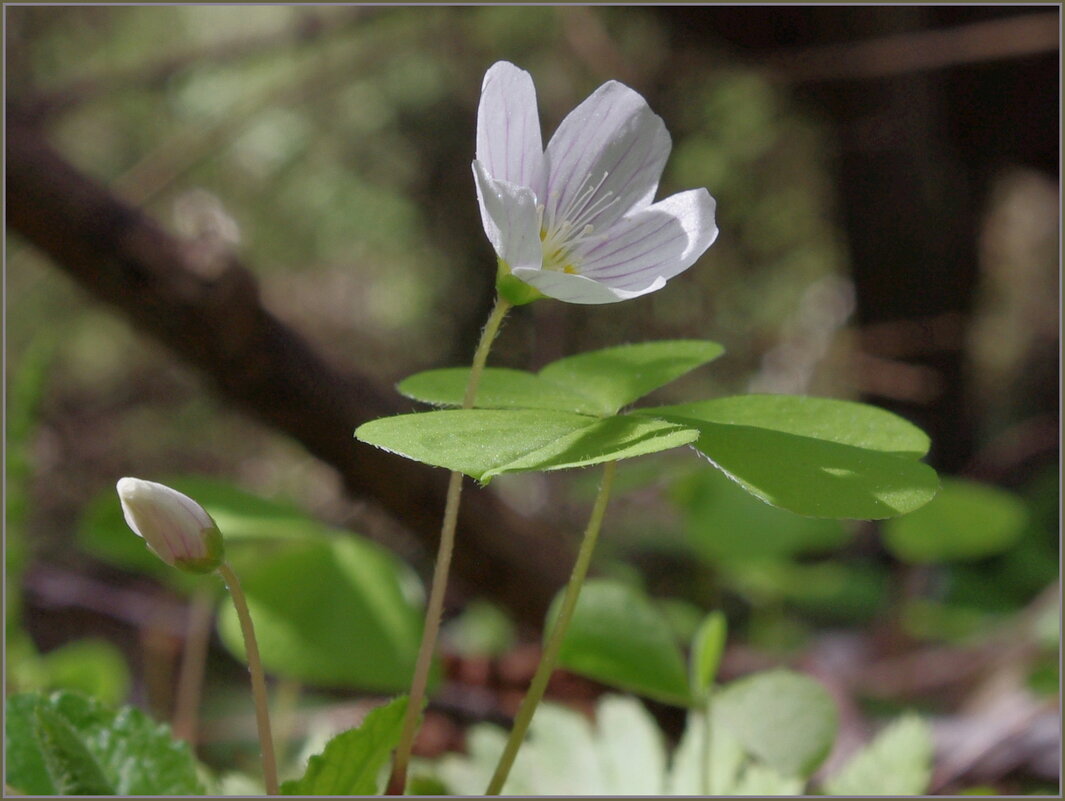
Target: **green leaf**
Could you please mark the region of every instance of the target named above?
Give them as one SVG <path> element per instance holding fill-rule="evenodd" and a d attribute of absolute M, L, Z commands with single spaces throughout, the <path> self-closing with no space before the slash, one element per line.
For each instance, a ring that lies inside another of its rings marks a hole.
<path fill-rule="evenodd" d="M 590 580 L 585 583 L 558 656 L 559 666 L 578 674 L 670 704 L 684 706 L 692 703 L 684 660 L 667 620 L 643 593 L 627 585 L 607 580 Z M 561 601 L 561 592 L 556 598 L 548 615 L 553 626 Z"/>
<path fill-rule="evenodd" d="M 651 414 L 671 409 L 671 414 L 692 415 L 701 420 L 739 426 L 750 426 L 891 454 L 916 460 L 927 454 L 930 442 L 926 434 L 913 424 L 894 414 L 870 405 L 834 399 L 804 396 L 754 394 L 727 397 L 670 407 L 645 410 Z"/>
<path fill-rule="evenodd" d="M 401 696 L 369 713 L 359 727 L 341 733 L 332 738 L 321 753 L 310 758 L 304 775 L 299 779 L 284 782 L 281 789 L 284 795 L 378 795 L 382 788 L 378 786 L 378 778 L 392 751 L 398 743 L 402 730 L 402 722 L 408 698 Z"/>
<path fill-rule="evenodd" d="M 474 406 L 483 409 L 543 409 L 595 415 L 601 413 L 601 406 L 592 400 L 529 372 L 505 368 L 486 368 L 481 377 Z M 462 406 L 470 368 L 444 368 L 421 372 L 402 381 L 397 387 L 400 393 L 415 400 L 439 406 Z"/>
<path fill-rule="evenodd" d="M 908 563 L 935 563 L 978 559 L 1004 552 L 1016 544 L 1024 532 L 1028 519 L 1027 509 L 1023 501 L 1013 493 L 988 485 L 957 479 L 945 479 L 939 495 L 926 506 L 908 515 L 886 523 L 883 530 L 885 545 L 899 559 Z"/>
<path fill-rule="evenodd" d="M 58 692 L 47 696 L 37 693 L 20 694 L 8 699 L 5 726 L 5 750 L 8 784 L 25 793 L 46 795 L 68 793 L 123 795 L 196 795 L 204 792 L 197 774 L 197 766 L 186 744 L 172 739 L 168 727 L 156 724 L 138 709 L 132 707 L 110 710 L 93 699 L 69 692 Z"/>
<path fill-rule="evenodd" d="M 710 689 L 716 676 L 725 645 L 727 634 L 727 620 L 721 611 L 713 611 L 707 615 L 692 640 L 690 666 L 692 694 L 702 698 Z"/>
<path fill-rule="evenodd" d="M 730 563 L 723 571 L 729 583 L 756 606 L 772 605 L 784 601 L 820 617 L 843 622 L 854 623 L 867 619 L 883 608 L 888 598 L 889 583 L 886 570 L 882 566 L 850 560 L 845 561 L 799 562 L 781 559 Z"/>
<path fill-rule="evenodd" d="M 512 648 L 516 640 L 515 627 L 513 622 L 502 609 L 484 600 L 476 599 L 469 603 L 459 616 L 449 621 L 443 628 L 442 638 L 447 644 L 448 651 L 464 657 L 498 657 Z"/>
<path fill-rule="evenodd" d="M 119 704 L 127 697 L 130 681 L 129 670 L 121 651 L 108 641 L 95 638 L 88 638 L 68 643 L 40 657 L 35 666 L 34 688 L 52 690 L 60 689 L 77 690 L 108 704 Z"/>
<path fill-rule="evenodd" d="M 786 670 L 780 669 L 760 673 L 732 682 L 714 696 L 713 707 L 714 727 L 725 727 L 739 742 L 746 751 L 786 776 L 808 777 L 829 753 L 835 739 L 837 726 L 837 712 L 832 699 L 821 685 L 806 676 Z"/>
<path fill-rule="evenodd" d="M 616 413 L 618 409 L 673 381 L 694 369 L 719 357 L 725 349 L 715 342 L 696 340 L 673 340 L 624 345 L 567 357 L 547 365 L 538 373 L 541 377 L 595 400 L 604 414 Z"/>
<path fill-rule="evenodd" d="M 114 795 L 116 791 L 103 774 L 102 769 L 72 726 L 53 709 L 45 705 L 38 705 L 33 711 L 33 732 L 48 773 L 58 795 Z"/>
<path fill-rule="evenodd" d="M 696 340 L 675 340 L 624 345 L 576 355 L 549 364 L 537 374 L 511 369 L 491 368 L 484 370 L 476 396 L 475 408 L 545 409 L 605 416 L 615 414 L 619 409 L 721 355 L 725 350 L 715 342 Z M 451 368 L 422 372 L 406 379 L 397 386 L 401 393 L 416 400 L 442 406 L 462 406 L 470 368 Z"/>
<path fill-rule="evenodd" d="M 497 474 L 575 468 L 652 453 L 690 443 L 698 437 L 698 432 L 685 426 L 652 419 L 623 416 L 601 419 L 565 412 L 545 410 L 446 410 L 378 419 L 360 426 L 355 433 L 360 440 L 417 461 L 462 472 L 486 484 Z"/>
<path fill-rule="evenodd" d="M 268 671 L 316 685 L 353 687 L 384 692 L 400 691 L 409 685 L 421 633 L 420 586 L 409 568 L 384 549 L 359 537 L 349 536 L 328 541 L 310 540 L 273 543 L 255 550 L 233 553 L 230 557 L 247 596 L 264 665 Z M 222 603 L 219 625 L 223 643 L 241 659 L 245 653 L 238 620 L 228 597 Z"/>
<path fill-rule="evenodd" d="M 667 792 L 672 795 L 701 796 L 705 795 L 722 796 L 754 795 L 759 796 L 796 796 L 802 793 L 804 783 L 802 779 L 782 776 L 774 769 L 746 755 L 738 740 L 725 728 L 716 725 L 710 733 L 708 742 L 703 712 L 693 711 L 689 713 L 685 730 L 674 754 L 667 784 Z"/>
<path fill-rule="evenodd" d="M 594 727 L 584 714 L 551 702 L 542 703 L 533 719 L 525 742 L 518 754 L 503 790 L 504 795 L 590 795 L 605 796 L 662 794 L 664 787 L 666 758 L 664 739 L 653 718 L 635 698 L 605 695 L 598 702 Z M 456 795 L 483 795 L 504 746 L 507 734 L 492 724 L 477 724 L 467 732 L 466 754 L 449 754 L 436 762 L 436 772 L 450 793 Z"/>
<path fill-rule="evenodd" d="M 820 398 L 749 395 L 636 411 L 697 428 L 701 434 L 696 446 L 713 464 L 749 492 L 768 503 L 796 513 L 815 517 L 876 519 L 900 515 L 926 504 L 940 486 L 934 470 L 916 460 L 927 450 L 928 439 L 918 428 L 890 413 L 862 404 Z"/>
<path fill-rule="evenodd" d="M 825 783 L 825 791 L 831 795 L 854 796 L 890 796 L 920 795 L 927 792 L 931 774 L 933 747 L 931 732 L 927 724 L 916 715 L 910 714 L 896 720 L 878 734 L 876 738 L 860 751 L 834 776 Z"/>

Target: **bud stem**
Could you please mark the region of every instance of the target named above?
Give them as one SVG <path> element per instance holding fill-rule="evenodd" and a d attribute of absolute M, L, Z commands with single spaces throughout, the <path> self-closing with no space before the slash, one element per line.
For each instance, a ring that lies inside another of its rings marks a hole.
<path fill-rule="evenodd" d="M 240 624 L 245 644 L 245 648 L 251 680 L 256 714 L 257 729 L 261 747 L 264 781 L 267 795 L 279 795 L 279 787 L 275 753 L 270 724 L 265 679 L 250 612 L 238 578 L 227 562 L 223 562 L 217 569 L 227 586 L 232 598 Z"/>
<path fill-rule="evenodd" d="M 616 461 L 605 463 L 603 477 L 556 620 L 551 630 L 536 672 L 516 716 L 510 735 L 485 795 L 499 795 L 502 790 L 537 707 L 545 692 L 548 682 L 553 671 L 569 624 L 575 610 L 582 586 L 588 570 L 603 520 L 615 473 Z"/>
<path fill-rule="evenodd" d="M 451 473 L 431 589 L 427 605 L 422 639 L 415 667 L 409 699 L 403 722 L 403 726 L 387 794 L 402 795 L 406 784 L 406 776 L 419 716 L 421 712 L 440 624 L 444 598 L 452 555 L 462 488 L 462 474 L 456 471 Z M 463 409 L 472 408 L 489 351 L 504 318 L 513 305 L 502 297 L 498 297 L 481 335 L 473 360 L 464 397 Z"/>

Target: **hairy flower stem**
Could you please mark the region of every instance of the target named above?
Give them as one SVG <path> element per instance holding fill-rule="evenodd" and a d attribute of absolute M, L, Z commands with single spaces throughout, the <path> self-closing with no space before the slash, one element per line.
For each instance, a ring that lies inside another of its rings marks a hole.
<path fill-rule="evenodd" d="M 455 470 L 450 476 L 438 549 L 430 593 L 427 605 L 423 634 L 415 667 L 410 694 L 388 789 L 390 795 L 404 794 L 407 772 L 440 626 L 444 598 L 451 562 L 462 489 L 462 474 Z M 512 304 L 498 296 L 485 326 L 473 358 L 462 408 L 472 408 L 488 354 L 503 321 Z"/>
<path fill-rule="evenodd" d="M 228 563 L 223 562 L 217 569 L 227 586 L 235 606 L 242 632 L 251 679 L 258 733 L 261 746 L 264 782 L 267 795 L 279 795 L 279 789 L 276 759 L 270 724 L 265 678 L 249 608 L 238 578 Z"/>
<path fill-rule="evenodd" d="M 567 629 L 572 618 L 600 531 L 615 474 L 616 462 L 612 461 L 605 464 L 602 482 L 589 519 L 555 624 L 552 628 L 540 662 L 517 714 L 507 742 L 485 795 L 499 795 L 508 776 L 536 709 L 543 696 L 552 673 Z"/>

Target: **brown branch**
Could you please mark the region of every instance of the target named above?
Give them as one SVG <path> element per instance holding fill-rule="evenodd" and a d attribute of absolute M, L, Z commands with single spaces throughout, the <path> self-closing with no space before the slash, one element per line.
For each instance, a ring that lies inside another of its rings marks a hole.
<path fill-rule="evenodd" d="M 1048 53 L 1059 49 L 1060 16 L 1058 11 L 1023 14 L 1005 19 L 976 22 L 945 29 L 909 32 L 856 42 L 791 50 L 766 57 L 766 63 L 777 71 L 782 79 L 792 83 L 816 81 L 868 79 Z"/>
<path fill-rule="evenodd" d="M 7 221 L 13 229 L 47 255 L 90 294 L 109 304 L 204 375 L 225 400 L 301 443 L 309 452 L 338 470 L 351 494 L 376 501 L 433 548 L 438 535 L 446 475 L 356 442 L 352 432 L 362 422 L 398 411 L 399 399 L 376 388 L 370 380 L 350 372 L 342 374 L 329 365 L 298 336 L 262 306 L 254 277 L 229 256 L 205 267 L 192 251 L 145 214 L 116 198 L 103 186 L 74 169 L 45 140 L 40 130 L 9 108 L 7 131 Z M 516 514 L 489 492 L 468 492 L 460 518 L 455 570 L 457 578 L 508 607 L 518 620 L 538 626 L 552 597 L 565 580 L 566 544 L 555 539 L 549 527 Z"/>

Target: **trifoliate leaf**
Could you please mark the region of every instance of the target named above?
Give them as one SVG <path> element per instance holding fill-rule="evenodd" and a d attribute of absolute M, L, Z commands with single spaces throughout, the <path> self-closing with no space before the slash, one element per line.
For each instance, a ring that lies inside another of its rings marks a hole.
<path fill-rule="evenodd" d="M 935 494 L 940 484 L 934 470 L 917 460 L 927 451 L 928 439 L 919 429 L 901 418 L 872 406 L 822 398 L 750 395 L 635 411 L 697 428 L 701 434 L 695 446 L 718 468 L 749 492 L 768 503 L 796 513 L 816 517 L 876 519 L 898 516 L 926 504 Z"/>
<path fill-rule="evenodd" d="M 931 774 L 933 743 L 929 727 L 920 717 L 911 714 L 900 718 L 889 725 L 858 753 L 834 776 L 825 783 L 825 791 L 831 795 L 854 796 L 894 796 L 919 795 L 927 792 Z"/>
<path fill-rule="evenodd" d="M 725 727 L 739 742 L 745 751 L 774 768 L 785 777 L 805 777 L 810 775 L 829 753 L 836 736 L 837 712 L 831 697 L 821 685 L 806 676 L 787 670 L 780 669 L 756 674 L 731 683 L 715 694 L 713 702 L 713 721 L 715 728 Z"/>
<path fill-rule="evenodd" d="M 564 358 L 546 366 L 538 374 L 503 368 L 488 368 L 483 373 L 476 392 L 475 408 L 547 409 L 602 416 L 615 414 L 619 409 L 721 355 L 725 350 L 717 343 L 699 340 L 674 340 L 623 345 Z M 470 372 L 470 368 L 448 368 L 422 372 L 409 377 L 397 386 L 401 393 L 416 400 L 442 406 L 462 406 Z"/>
<path fill-rule="evenodd" d="M 576 468 L 643 455 L 691 443 L 699 433 L 687 426 L 639 417 L 619 416 L 602 419 L 565 412 L 545 410 L 460 410 L 456 409 L 383 418 L 361 425 L 355 433 L 360 440 L 417 461 L 461 472 L 485 483 L 498 474 Z"/>

